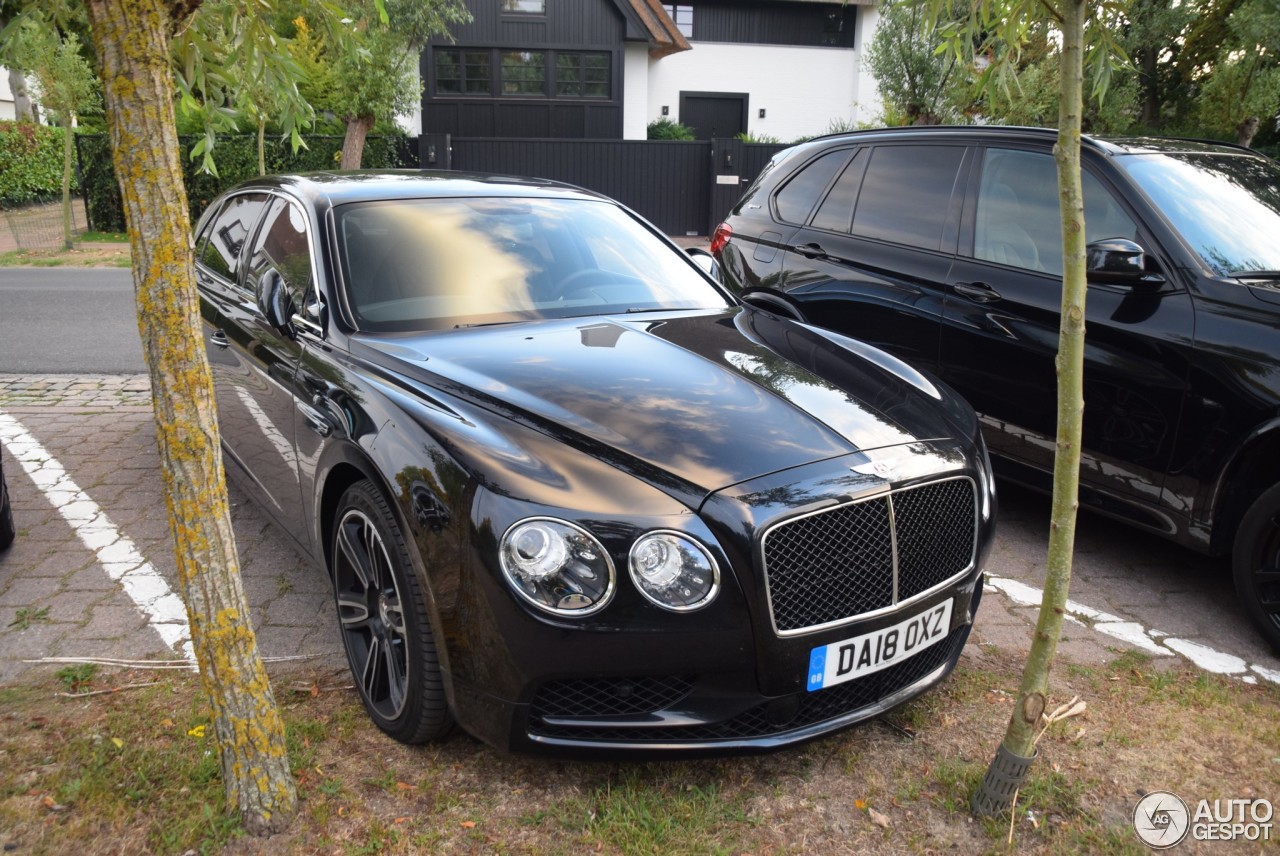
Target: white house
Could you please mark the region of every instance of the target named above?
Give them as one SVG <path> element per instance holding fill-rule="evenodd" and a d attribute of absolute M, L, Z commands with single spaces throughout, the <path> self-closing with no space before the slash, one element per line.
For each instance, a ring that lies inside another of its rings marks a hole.
<path fill-rule="evenodd" d="M 730 137 L 742 132 L 787 141 L 823 133 L 834 123 L 873 122 L 881 110 L 874 79 L 863 68 L 863 58 L 879 18 L 873 0 L 850 0 L 846 3 L 817 0 L 694 0 L 688 5 L 662 5 L 656 0 L 467 0 L 474 21 L 454 28 L 453 37 L 434 40 L 421 53 L 422 109 L 409 123 L 409 131 L 479 137 L 645 139 L 647 124 L 664 116 L 692 127 L 699 138 Z"/>

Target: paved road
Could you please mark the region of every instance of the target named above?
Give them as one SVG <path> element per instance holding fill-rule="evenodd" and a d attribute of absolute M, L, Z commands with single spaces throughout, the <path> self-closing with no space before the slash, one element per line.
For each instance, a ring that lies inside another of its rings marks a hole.
<path fill-rule="evenodd" d="M 135 314 L 130 270 L 115 268 L 0 268 L 0 372 L 46 372 L 139 373 L 145 371 Z"/>
<path fill-rule="evenodd" d="M 0 441 L 21 537 L 0 559 L 0 685 L 17 679 L 31 666 L 22 661 L 52 656 L 171 657 L 181 653 L 174 626 L 174 602 L 164 594 L 176 577 L 164 519 L 146 380 L 138 376 L 25 376 L 0 374 Z M 1068 623 L 1059 656 L 1076 663 L 1100 663 L 1136 645 L 1169 664 L 1189 655 L 1193 661 L 1254 679 L 1280 679 L 1280 663 L 1247 624 L 1234 598 L 1225 565 L 1087 514 L 1079 526 L 1072 597 L 1081 621 Z M 313 655 L 340 667 L 342 660 L 328 583 L 233 486 L 234 522 L 243 564 L 242 575 L 265 656 Z M 981 656 L 984 644 L 1025 651 L 1036 611 L 1018 601 L 1043 582 L 1047 502 L 1039 496 L 1002 484 L 998 535 L 986 570 L 998 578 L 989 587 L 967 657 Z"/>

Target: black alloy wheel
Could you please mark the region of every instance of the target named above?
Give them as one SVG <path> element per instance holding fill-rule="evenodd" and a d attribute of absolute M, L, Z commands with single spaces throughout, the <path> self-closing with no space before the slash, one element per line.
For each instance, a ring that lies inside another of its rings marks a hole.
<path fill-rule="evenodd" d="M 1275 651 L 1280 652 L 1280 485 L 1276 485 L 1262 494 L 1249 509 L 1242 520 L 1233 549 L 1233 572 L 1237 593 L 1250 618 Z"/>
<path fill-rule="evenodd" d="M 346 490 L 336 512 L 331 551 L 335 597 L 343 641 L 359 695 L 375 724 L 393 738 L 404 743 L 419 743 L 445 736 L 452 727 L 435 641 L 421 584 L 417 579 L 400 528 L 381 494 L 370 481 L 360 481 Z"/>

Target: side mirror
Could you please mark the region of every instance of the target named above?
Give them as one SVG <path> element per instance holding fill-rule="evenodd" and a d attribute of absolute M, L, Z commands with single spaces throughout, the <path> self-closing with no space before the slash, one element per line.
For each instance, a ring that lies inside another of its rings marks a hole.
<path fill-rule="evenodd" d="M 696 247 L 686 248 L 686 253 L 690 256 L 696 265 L 712 278 L 719 281 L 719 268 L 718 263 L 712 254 L 704 249 Z"/>
<path fill-rule="evenodd" d="M 291 337 L 293 333 L 292 324 L 292 303 L 281 274 L 276 269 L 268 269 L 259 280 L 257 298 L 258 307 L 270 326 Z"/>
<path fill-rule="evenodd" d="M 1086 267 L 1089 280 L 1102 283 L 1124 285 L 1159 284 L 1164 282 L 1164 278 L 1146 270 L 1145 250 L 1133 240 L 1122 238 L 1108 238 L 1088 244 L 1086 248 Z"/>

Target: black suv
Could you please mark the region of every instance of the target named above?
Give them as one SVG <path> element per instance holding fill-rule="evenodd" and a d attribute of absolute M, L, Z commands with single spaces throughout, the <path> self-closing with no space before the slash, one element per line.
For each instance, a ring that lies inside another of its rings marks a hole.
<path fill-rule="evenodd" d="M 1081 144 L 1089 264 L 1081 504 L 1212 555 L 1232 554 L 1236 588 L 1253 622 L 1280 651 L 1280 164 L 1245 148 L 1190 140 L 1086 138 Z M 942 378 L 969 399 L 981 416 L 998 473 L 1035 487 L 1050 487 L 1056 417 L 1055 360 L 1060 312 L 1062 257 L 1052 130 L 934 126 L 828 136 L 781 152 L 766 167 L 712 238 L 725 283 L 751 301 L 883 348 Z"/>

